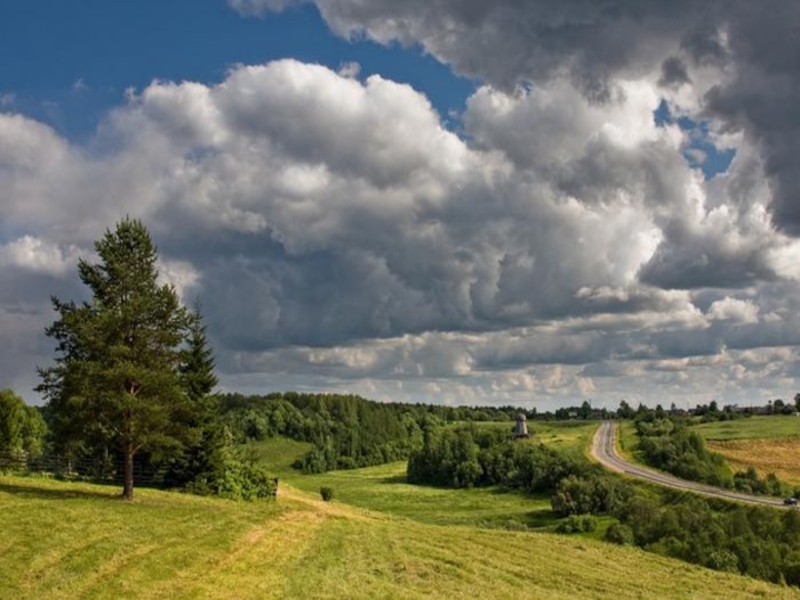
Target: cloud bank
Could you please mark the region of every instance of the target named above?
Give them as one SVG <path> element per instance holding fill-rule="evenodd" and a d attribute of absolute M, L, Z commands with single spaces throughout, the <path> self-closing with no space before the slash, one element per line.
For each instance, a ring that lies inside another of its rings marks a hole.
<path fill-rule="evenodd" d="M 226 387 L 248 391 L 293 388 L 350 390 L 383 399 L 481 403 L 555 404 L 593 398 L 600 402 L 697 400 L 748 401 L 795 391 L 798 373 L 800 244 L 796 240 L 797 111 L 790 110 L 798 79 L 792 55 L 794 11 L 761 16 L 740 3 L 706 3 L 700 16 L 691 2 L 682 10 L 647 2 L 511 3 L 318 1 L 317 6 L 330 27 L 342 36 L 417 46 L 479 82 L 455 132 L 448 130 L 422 91 L 395 81 L 288 60 L 234 67 L 219 84 L 155 81 L 106 116 L 92 141 L 78 145 L 6 106 L 0 114 L 0 326 L 13 343 L 0 359 L 0 377 L 18 387 L 32 385 L 34 364 L 47 362 L 51 350 L 40 332 L 51 319 L 48 294 L 80 296 L 72 263 L 124 213 L 143 218 L 160 247 L 163 274 L 188 299 L 201 298 Z M 653 114 L 663 100 L 673 114 L 706 124 L 709 144 L 737 151 L 727 171 L 709 180 L 685 158 L 694 134 L 675 122 L 657 124 Z M 231 2 L 245 15 L 265 15 L 289 2 Z"/>

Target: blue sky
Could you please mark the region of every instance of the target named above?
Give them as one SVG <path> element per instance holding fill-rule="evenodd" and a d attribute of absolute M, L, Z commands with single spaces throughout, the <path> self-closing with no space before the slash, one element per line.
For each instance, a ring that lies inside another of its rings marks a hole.
<path fill-rule="evenodd" d="M 0 93 L 15 94 L 15 109 L 48 123 L 71 139 L 86 139 L 109 108 L 124 102 L 124 91 L 132 87 L 139 90 L 155 79 L 178 81 L 188 80 L 211 84 L 221 81 L 234 64 L 258 64 L 289 57 L 337 69 L 346 62 L 360 63 L 362 77 L 375 73 L 423 91 L 445 120 L 451 111 L 460 112 L 468 95 L 475 89 L 475 82 L 454 75 L 450 69 L 416 47 L 384 46 L 368 41 L 350 42 L 332 35 L 313 5 L 298 6 L 260 18 L 242 18 L 222 0 L 138 0 L 132 3 L 103 0 L 62 1 L 46 0 L 34 2 L 4 2 L 0 10 Z"/>
<path fill-rule="evenodd" d="M 694 402 L 753 403 L 794 395 L 800 386 L 800 257 L 798 64 L 797 0 L 775 0 L 772 11 L 755 10 L 749 0 L 710 0 L 699 28 L 692 0 L 658 3 L 570 0 L 421 2 L 417 0 L 82 0 L 0 1 L 0 356 L 0 387 L 12 387 L 35 403 L 36 367 L 53 360 L 52 342 L 42 334 L 53 318 L 49 297 L 85 298 L 75 273 L 77 259 L 92 256 L 92 243 L 125 214 L 144 220 L 161 251 L 162 274 L 188 302 L 201 299 L 224 390 L 261 392 L 274 390 L 347 391 L 382 400 L 558 407 L 591 399 L 593 404 Z"/>

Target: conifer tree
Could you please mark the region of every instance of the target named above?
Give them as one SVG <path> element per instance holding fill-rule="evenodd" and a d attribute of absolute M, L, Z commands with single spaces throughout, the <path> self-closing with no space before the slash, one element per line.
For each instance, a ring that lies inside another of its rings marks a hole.
<path fill-rule="evenodd" d="M 140 221 L 126 218 L 94 245 L 101 261 L 94 263 L 81 259 L 78 266 L 80 279 L 90 290 L 92 299 L 79 305 L 52 300 L 59 317 L 45 332 L 57 341 L 55 365 L 39 371 L 43 381 L 39 388 L 46 396 L 56 420 L 66 424 L 65 428 L 77 437 L 94 435 L 106 443 L 117 447 L 124 457 L 123 497 L 132 500 L 134 491 L 133 467 L 136 454 L 142 449 L 166 456 L 179 451 L 189 432 L 186 424 L 192 408 L 183 384 L 181 369 L 184 354 L 182 346 L 194 320 L 180 304 L 174 287 L 157 283 L 157 251 L 146 228 Z"/>
<path fill-rule="evenodd" d="M 194 309 L 191 315 L 186 349 L 183 354 L 183 362 L 180 368 L 184 386 L 190 400 L 194 402 L 200 402 L 212 392 L 218 381 L 214 371 L 215 365 L 213 353 L 208 345 L 206 327 L 203 323 L 199 303 Z"/>

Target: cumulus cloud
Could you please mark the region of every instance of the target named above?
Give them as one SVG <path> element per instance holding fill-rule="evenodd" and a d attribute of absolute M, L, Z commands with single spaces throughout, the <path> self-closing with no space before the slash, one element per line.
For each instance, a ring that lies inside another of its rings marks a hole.
<path fill-rule="evenodd" d="M 0 262 L 0 287 L 16 286 L 45 298 L 53 288 L 72 293 L 68 264 L 125 213 L 145 219 L 162 251 L 161 274 L 187 298 L 201 298 L 226 386 L 261 392 L 264 386 L 350 389 L 380 398 L 528 404 L 536 397 L 568 402 L 594 395 L 611 402 L 627 397 L 707 397 L 709 388 L 742 395 L 758 372 L 773 390 L 791 380 L 791 371 L 753 367 L 761 351 L 800 345 L 796 243 L 776 223 L 776 174 L 769 138 L 756 135 L 749 120 L 736 121 L 714 99 L 736 84 L 743 50 L 723 30 L 713 2 L 705 19 L 660 3 L 572 3 L 550 4 L 371 2 L 319 1 L 323 16 L 340 34 L 413 44 L 484 82 L 467 101 L 461 132 L 448 131 L 423 92 L 374 74 L 361 81 L 351 66 L 338 71 L 292 60 L 234 67 L 219 84 L 155 81 L 106 116 L 92 142 L 75 145 L 29 117 L 0 113 Z M 684 158 L 690 135 L 675 124 L 656 126 L 652 113 L 664 98 L 677 115 L 709 119 L 709 134 L 718 144 L 736 143 L 737 155 L 727 172 L 709 181 Z M 31 295 L 0 296 L 1 317 L 23 309 L 35 312 L 30 324 L 46 322 L 47 312 Z M 231 2 L 243 15 L 284 8 L 288 2 Z M 47 356 L 46 345 L 25 352 Z"/>
<path fill-rule="evenodd" d="M 800 15 L 793 0 L 781 0 L 770 4 L 770 11 L 746 0 L 704 2 L 702 11 L 691 1 L 671 2 L 615 0 L 611 2 L 538 0 L 521 4 L 512 0 L 487 3 L 482 1 L 432 2 L 417 0 L 317 0 L 313 1 L 333 31 L 352 40 L 364 37 L 383 44 L 420 45 L 424 50 L 461 73 L 510 92 L 519 83 L 542 83 L 567 76 L 590 98 L 603 104 L 614 97 L 614 81 L 651 75 L 672 92 L 717 121 L 720 129 L 743 131 L 746 137 L 760 147 L 775 194 L 770 209 L 778 227 L 794 235 L 800 232 L 800 211 L 796 202 L 800 181 L 796 143 L 800 114 L 793 106 L 800 90 L 796 57 L 800 48 L 800 39 L 796 34 Z M 253 13 L 278 8 L 273 0 L 231 1 L 241 13 L 245 3 Z"/>
<path fill-rule="evenodd" d="M 16 268 L 36 273 L 42 273 L 52 275 L 62 275 L 75 266 L 75 265 L 82 252 L 74 246 L 63 248 L 57 245 L 31 236 L 26 235 L 0 247 L 0 266 L 7 268 Z"/>
<path fill-rule="evenodd" d="M 757 323 L 759 319 L 759 308 L 751 301 L 728 297 L 714 302 L 708 310 L 708 319 L 715 320 L 732 321 L 744 323 Z"/>

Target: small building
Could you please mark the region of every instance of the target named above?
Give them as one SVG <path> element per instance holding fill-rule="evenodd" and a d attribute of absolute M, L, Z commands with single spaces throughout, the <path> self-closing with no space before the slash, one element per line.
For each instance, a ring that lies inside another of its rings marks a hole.
<path fill-rule="evenodd" d="M 519 413 L 516 418 L 516 422 L 513 434 L 514 438 L 525 438 L 529 437 L 529 434 L 527 426 L 527 419 L 525 414 Z"/>

